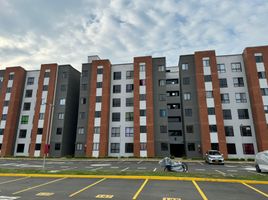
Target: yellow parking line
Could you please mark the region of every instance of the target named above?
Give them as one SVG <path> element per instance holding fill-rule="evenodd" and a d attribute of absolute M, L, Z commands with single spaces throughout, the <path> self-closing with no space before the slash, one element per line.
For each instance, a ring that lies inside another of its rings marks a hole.
<path fill-rule="evenodd" d="M 141 186 L 132 199 L 135 200 L 136 200 L 138 196 L 145 186 L 149 179 L 146 179 Z"/>
<path fill-rule="evenodd" d="M 268 194 L 261 191 L 252 186 L 249 185 L 243 182 L 241 183 L 246 186 L 260 194 L 261 194 L 266 197 L 268 197 Z"/>
<path fill-rule="evenodd" d="M 68 177 L 63 177 L 65 178 L 62 178 L 51 181 L 38 185 L 24 189 L 16 192 L 12 193 L 14 195 L 27 191 L 40 187 L 50 184 L 56 182 L 60 181 L 67 178 Z"/>
<path fill-rule="evenodd" d="M 20 178 L 7 181 L 3 182 L 0 183 L 0 185 L 4 184 L 18 181 L 30 178 L 29 175 L 28 177 L 24 177 Z"/>
<path fill-rule="evenodd" d="M 201 189 L 200 188 L 197 183 L 193 180 L 194 181 L 192 181 L 199 193 L 203 199 L 204 200 L 208 200 L 208 199 Z"/>
<path fill-rule="evenodd" d="M 91 187 L 92 187 L 97 184 L 107 179 L 105 178 L 102 179 L 94 183 L 89 185 L 86 187 L 85 187 L 78 191 L 73 193 L 70 195 L 68 196 L 71 197 L 72 197 L 90 188 Z"/>

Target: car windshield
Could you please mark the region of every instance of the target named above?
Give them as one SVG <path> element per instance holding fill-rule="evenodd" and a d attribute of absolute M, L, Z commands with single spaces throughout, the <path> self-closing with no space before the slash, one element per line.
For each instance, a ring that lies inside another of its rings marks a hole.
<path fill-rule="evenodd" d="M 211 155 L 222 155 L 217 151 L 209 151 L 208 154 Z"/>

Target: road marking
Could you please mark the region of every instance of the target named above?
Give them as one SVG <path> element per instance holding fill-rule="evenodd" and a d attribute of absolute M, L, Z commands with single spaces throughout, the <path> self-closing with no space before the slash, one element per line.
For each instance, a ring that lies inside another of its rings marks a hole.
<path fill-rule="evenodd" d="M 241 183 L 246 186 L 260 194 L 261 194 L 266 197 L 268 197 L 268 194 L 261 191 L 252 186 L 249 185 L 243 182 Z"/>
<path fill-rule="evenodd" d="M 70 170 L 75 169 L 79 167 L 70 167 L 68 168 L 58 170 L 61 171 Z"/>
<path fill-rule="evenodd" d="M 89 185 L 81 189 L 80 190 L 69 195 L 69 197 L 72 197 L 90 188 L 91 187 L 92 187 L 105 180 L 107 179 L 105 178 L 102 179 L 97 181 L 96 182 Z"/>
<path fill-rule="evenodd" d="M 137 169 L 144 170 L 147 168 L 145 167 L 137 167 Z"/>
<path fill-rule="evenodd" d="M 130 168 L 128 167 L 126 168 L 125 168 L 121 170 L 122 172 L 128 170 Z"/>
<path fill-rule="evenodd" d="M 214 170 L 224 176 L 226 176 L 226 173 L 223 172 L 219 170 Z"/>
<path fill-rule="evenodd" d="M 205 171 L 205 169 L 194 169 L 197 171 Z"/>
<path fill-rule="evenodd" d="M 17 194 L 27 191 L 40 187 L 53 183 L 66 179 L 68 177 L 63 177 L 65 178 L 62 178 L 50 181 L 49 182 L 38 185 L 24 189 L 13 193 L 11 194 Z"/>
<path fill-rule="evenodd" d="M 0 183 L 0 185 L 4 184 L 18 181 L 30 178 L 31 177 L 23 177 L 21 178 L 15 179 L 3 182 Z"/>
<path fill-rule="evenodd" d="M 111 164 L 109 163 L 107 164 L 92 164 L 89 166 L 96 167 L 100 167 L 111 166 Z"/>
<path fill-rule="evenodd" d="M 13 200 L 18 199 L 21 197 L 16 197 L 4 196 L 0 196 L 0 200 Z"/>
<path fill-rule="evenodd" d="M 203 166 L 204 164 L 205 163 L 199 162 L 198 163 Z"/>
<path fill-rule="evenodd" d="M 238 172 L 238 170 L 226 170 L 229 172 Z"/>
<path fill-rule="evenodd" d="M 114 195 L 100 194 L 98 195 L 94 198 L 108 199 L 114 198 L 113 197 Z"/>
<path fill-rule="evenodd" d="M 156 167 L 153 171 L 155 172 L 157 169 Z"/>
<path fill-rule="evenodd" d="M 233 168 L 237 166 L 229 165 L 225 165 L 225 167 Z"/>
<path fill-rule="evenodd" d="M 90 170 L 92 171 L 95 171 L 103 168 L 104 167 L 100 167 L 96 168 Z"/>
<path fill-rule="evenodd" d="M 137 162 L 137 164 L 141 164 L 139 163 L 143 162 L 142 159 L 141 161 Z"/>
<path fill-rule="evenodd" d="M 196 188 L 203 199 L 204 200 L 208 200 L 208 199 L 201 189 L 200 188 L 197 183 L 193 180 L 192 182 Z"/>
<path fill-rule="evenodd" d="M 167 197 L 163 197 L 163 199 L 161 200 L 181 200 L 181 198 L 173 198 Z"/>
<path fill-rule="evenodd" d="M 145 186 L 149 179 L 146 179 L 136 193 L 133 197 L 132 200 L 136 200 L 138 196 L 141 192 Z"/>
<path fill-rule="evenodd" d="M 115 166 L 113 166 L 109 168 L 113 169 L 118 169 L 120 167 Z"/>
<path fill-rule="evenodd" d="M 267 176 L 264 174 L 253 171 L 247 171 L 247 172 L 259 175 L 263 176 Z"/>
<path fill-rule="evenodd" d="M 54 195 L 54 193 L 44 192 L 39 192 L 41 193 L 37 193 L 36 196 L 39 196 L 46 197 Z"/>

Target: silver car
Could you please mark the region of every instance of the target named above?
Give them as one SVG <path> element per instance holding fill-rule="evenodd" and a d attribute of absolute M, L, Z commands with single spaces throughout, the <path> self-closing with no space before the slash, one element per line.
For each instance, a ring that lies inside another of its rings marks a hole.
<path fill-rule="evenodd" d="M 257 172 L 262 172 L 266 171 L 267 173 L 268 169 L 268 150 L 265 151 L 261 152 L 260 152 L 256 154 L 255 161 L 255 167 Z"/>
<path fill-rule="evenodd" d="M 223 166 L 224 162 L 224 160 L 223 153 L 222 155 L 219 151 L 215 150 L 209 150 L 205 155 L 205 161 L 210 164 L 222 164 Z"/>

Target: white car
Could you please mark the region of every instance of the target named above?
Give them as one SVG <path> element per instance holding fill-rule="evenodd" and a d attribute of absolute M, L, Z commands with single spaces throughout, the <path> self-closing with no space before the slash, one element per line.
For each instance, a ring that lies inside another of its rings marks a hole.
<path fill-rule="evenodd" d="M 256 154 L 255 161 L 255 167 L 257 172 L 262 172 L 266 171 L 267 173 L 268 169 L 268 150 L 264 151 L 263 151 Z"/>
<path fill-rule="evenodd" d="M 209 150 L 205 155 L 205 161 L 210 164 L 220 164 L 224 165 L 224 160 L 223 153 L 222 155 L 219 151 L 215 150 Z"/>

